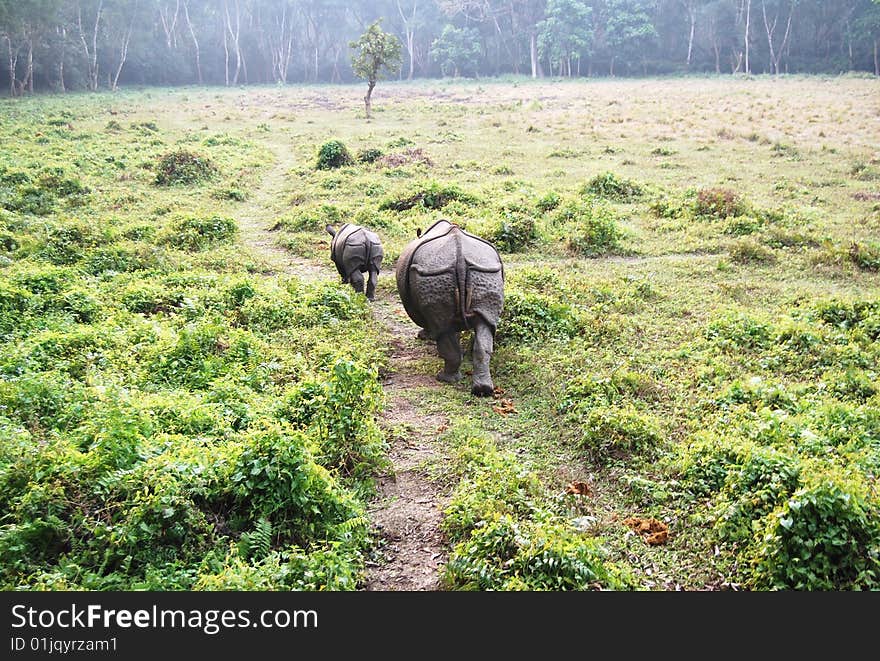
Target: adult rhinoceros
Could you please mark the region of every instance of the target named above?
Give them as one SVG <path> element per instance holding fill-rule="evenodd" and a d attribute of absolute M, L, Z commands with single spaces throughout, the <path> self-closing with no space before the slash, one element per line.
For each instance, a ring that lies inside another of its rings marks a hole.
<path fill-rule="evenodd" d="M 499 253 L 491 243 L 467 232 L 447 220 L 440 220 L 406 246 L 396 263 L 396 278 L 399 295 L 408 315 L 430 338 L 436 340 L 438 351 L 445 362 L 444 369 L 436 375 L 440 381 L 455 382 L 461 379 L 460 367 L 462 360 L 460 337 L 462 331 L 473 330 L 473 378 L 472 393 L 479 396 L 491 395 L 494 390 L 489 368 L 496 327 L 503 308 L 504 271 Z"/>

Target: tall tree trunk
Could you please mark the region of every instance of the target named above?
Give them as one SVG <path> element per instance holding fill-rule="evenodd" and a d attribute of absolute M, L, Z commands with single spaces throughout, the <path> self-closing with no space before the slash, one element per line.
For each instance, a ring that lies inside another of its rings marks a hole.
<path fill-rule="evenodd" d="M 878 44 L 879 40 L 875 38 L 873 42 L 874 67 L 875 71 L 875 76 L 880 77 L 880 58 L 878 58 Z"/>
<path fill-rule="evenodd" d="M 537 50 L 537 36 L 533 30 L 530 34 L 530 47 L 531 69 L 532 78 L 537 78 L 538 74 L 539 60 Z"/>
<path fill-rule="evenodd" d="M 750 36 L 750 14 L 751 0 L 746 0 L 745 25 L 744 50 L 744 56 L 745 74 L 750 76 L 749 46 Z"/>
<path fill-rule="evenodd" d="M 232 19 L 229 13 L 228 1 L 224 1 L 224 5 L 226 24 L 226 32 L 233 47 L 236 60 L 236 65 L 234 74 L 232 80 L 233 85 L 237 85 L 242 66 L 242 56 L 239 38 L 240 32 L 240 6 L 238 0 L 234 0 L 235 6 L 235 25 L 233 29 Z M 227 71 L 226 78 L 226 84 L 229 85 L 228 64 L 228 46 L 224 38 L 224 46 L 226 50 Z"/>
<path fill-rule="evenodd" d="M 368 89 L 366 94 L 364 98 L 365 104 L 366 118 L 369 119 L 371 118 L 371 96 L 374 88 L 377 82 L 371 79 L 368 83 Z"/>
<path fill-rule="evenodd" d="M 686 68 L 689 72 L 692 61 L 693 47 L 695 35 L 696 15 L 696 7 L 690 2 L 683 2 L 687 12 L 690 25 L 689 30 L 688 44 L 686 62 Z"/>
<path fill-rule="evenodd" d="M 133 16 L 126 32 L 124 33 L 120 47 L 120 53 L 118 65 L 112 80 L 111 89 L 115 92 L 118 88 L 118 81 L 127 58 L 128 49 L 133 29 L 134 16 Z"/>
<path fill-rule="evenodd" d="M 16 84 L 17 80 L 16 73 L 18 54 L 18 49 L 13 50 L 11 38 L 7 34 L 4 37 L 7 43 L 8 65 L 10 84 L 10 97 L 16 97 L 17 86 Z"/>
<path fill-rule="evenodd" d="M 67 40 L 66 27 L 62 26 L 60 28 L 56 28 L 56 35 L 60 30 L 60 51 L 58 63 L 58 74 L 59 88 L 62 93 L 66 92 L 66 89 L 64 77 L 64 66 L 65 52 Z"/>
<path fill-rule="evenodd" d="M 103 0 L 99 0 L 99 2 L 96 10 L 95 21 L 91 36 L 91 49 L 86 39 L 86 35 L 82 23 L 81 10 L 77 6 L 77 22 L 80 38 L 86 58 L 88 75 L 88 86 L 91 91 L 96 91 L 98 88 L 99 72 L 99 67 L 97 59 L 97 45 L 98 37 L 103 10 Z"/>
<path fill-rule="evenodd" d="M 203 85 L 203 78 L 200 60 L 200 49 L 198 40 L 196 36 L 195 31 L 188 12 L 188 3 L 184 0 L 184 10 L 191 37 L 193 41 L 195 49 L 195 60 L 199 85 Z"/>
<path fill-rule="evenodd" d="M 408 18 L 404 13 L 401 5 L 400 0 L 397 0 L 397 6 L 399 14 L 403 22 L 405 31 L 406 48 L 409 56 L 409 66 L 407 79 L 412 80 L 415 66 L 414 59 L 414 28 L 413 23 L 415 19 L 418 6 L 418 2 L 413 2 L 412 14 Z"/>
<path fill-rule="evenodd" d="M 34 71 L 33 54 L 33 39 L 29 34 L 27 41 L 28 50 L 27 57 L 27 64 L 25 82 L 26 80 L 29 93 L 33 95 L 34 87 L 33 75 Z"/>
<path fill-rule="evenodd" d="M 160 6 L 159 11 L 160 21 L 162 25 L 168 50 L 173 51 L 176 47 L 176 26 L 179 14 L 180 4 L 180 0 L 176 0 L 173 14 L 167 16 L 165 6 Z"/>

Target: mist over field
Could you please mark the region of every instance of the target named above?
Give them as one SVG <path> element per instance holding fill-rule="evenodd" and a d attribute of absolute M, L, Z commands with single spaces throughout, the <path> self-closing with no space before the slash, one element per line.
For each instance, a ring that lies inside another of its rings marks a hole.
<path fill-rule="evenodd" d="M 9 96 L 0 100 L 0 583 L 4 590 L 488 591 L 859 590 L 878 589 L 880 428 L 880 120 L 877 3 L 783 1 L 247 2 L 89 0 L 0 5 L 0 46 Z M 476 319 L 475 288 L 491 265 L 428 269 L 408 261 L 407 245 L 442 219 L 491 244 L 503 264 L 503 308 L 498 319 Z M 454 283 L 435 287 L 463 328 L 422 338 L 396 274 L 400 264 Z M 376 232 L 383 254 L 375 293 L 331 259 L 332 239 L 348 223 Z M 491 386 L 480 372 L 487 346 Z"/>
<path fill-rule="evenodd" d="M 399 79 L 525 75 L 532 77 L 599 77 L 692 74 L 771 74 L 868 72 L 880 76 L 880 5 L 871 0 L 362 0 L 31 0 L 0 3 L 0 78 L 8 81 L 9 94 L 18 95 L 39 90 L 115 89 L 121 85 L 241 84 L 351 82 L 359 77 L 350 64 L 351 45 L 375 20 L 399 42 L 403 55 L 387 75 Z"/>

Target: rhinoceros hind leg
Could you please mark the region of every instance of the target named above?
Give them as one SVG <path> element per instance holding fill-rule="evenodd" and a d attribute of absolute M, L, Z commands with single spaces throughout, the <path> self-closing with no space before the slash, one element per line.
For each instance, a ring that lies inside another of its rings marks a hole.
<path fill-rule="evenodd" d="M 356 270 L 350 275 L 350 282 L 356 293 L 364 293 L 364 279 L 363 275 L 360 271 Z"/>
<path fill-rule="evenodd" d="M 431 340 L 433 339 L 430 333 L 427 329 L 423 328 L 419 330 L 417 335 L 417 339 L 424 340 Z"/>
<path fill-rule="evenodd" d="M 378 272 L 373 270 L 368 271 L 369 280 L 366 286 L 366 296 L 368 300 L 372 302 L 375 298 L 375 291 L 377 283 Z"/>
<path fill-rule="evenodd" d="M 493 394 L 494 388 L 489 369 L 489 365 L 494 346 L 493 332 L 489 325 L 480 320 L 475 327 L 473 337 L 473 381 L 472 394 L 479 396 L 489 396 Z"/>
<path fill-rule="evenodd" d="M 462 360 L 462 355 L 460 343 L 460 332 L 449 332 L 441 335 L 437 340 L 437 345 L 438 351 L 445 363 L 443 370 L 437 374 L 437 379 L 444 382 L 453 383 L 459 381 L 462 377 L 459 370 Z"/>

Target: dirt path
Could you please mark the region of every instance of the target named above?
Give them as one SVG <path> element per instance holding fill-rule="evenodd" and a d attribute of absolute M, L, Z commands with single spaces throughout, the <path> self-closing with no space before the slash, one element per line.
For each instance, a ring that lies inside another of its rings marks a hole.
<path fill-rule="evenodd" d="M 386 408 L 381 415 L 386 429 L 401 430 L 391 440 L 389 455 L 392 466 L 390 472 L 377 477 L 378 496 L 368 509 L 379 540 L 377 559 L 369 563 L 364 589 L 368 591 L 419 591 L 439 589 L 439 572 L 446 560 L 445 548 L 439 528 L 442 509 L 446 503 L 438 488 L 427 479 L 422 462 L 434 456 L 436 437 L 448 421 L 445 417 L 424 413 L 412 399 L 413 389 L 423 387 L 436 388 L 438 383 L 433 376 L 414 366 L 414 362 L 436 352 L 433 345 L 416 339 L 417 328 L 408 319 L 395 293 L 379 290 L 372 308 L 375 319 L 384 326 L 391 343 L 391 370 L 383 384 L 386 395 Z M 291 165 L 280 150 L 274 150 L 277 160 L 249 201 L 237 216 L 241 240 L 253 253 L 264 261 L 267 272 L 289 274 L 308 280 L 337 277 L 328 260 L 327 265 L 320 265 L 292 254 L 276 243 L 270 209 L 284 192 L 284 177 Z M 392 265 L 386 264 L 381 277 L 393 278 Z"/>
<path fill-rule="evenodd" d="M 248 203 L 236 216 L 241 240 L 253 253 L 264 261 L 267 272 L 294 275 L 309 281 L 325 278 L 332 278 L 336 272 L 331 268 L 321 266 L 293 254 L 277 244 L 275 235 L 271 228 L 276 220 L 267 210 L 272 209 L 274 204 L 284 193 L 284 177 L 292 164 L 285 159 L 280 150 L 273 149 L 276 159 L 275 163 L 263 178 L 260 188 L 254 193 Z"/>
<path fill-rule="evenodd" d="M 439 383 L 416 362 L 433 351 L 433 345 L 416 339 L 417 328 L 408 320 L 398 299 L 390 295 L 374 301 L 374 314 L 387 328 L 391 337 L 391 372 L 384 384 L 387 402 L 383 417 L 387 427 L 402 430 L 392 438 L 389 458 L 393 465 L 392 471 L 378 478 L 379 497 L 370 509 L 370 516 L 380 536 L 380 562 L 369 563 L 365 590 L 370 591 L 422 591 L 439 589 L 440 570 L 446 563 L 446 550 L 439 528 L 442 510 L 448 500 L 425 475 L 423 462 L 436 456 L 436 437 L 448 422 L 446 417 L 421 411 L 411 398 L 415 388 L 437 388 Z"/>

